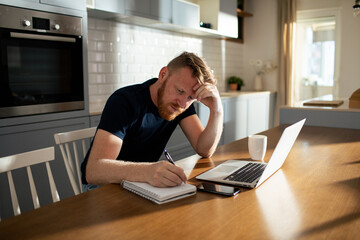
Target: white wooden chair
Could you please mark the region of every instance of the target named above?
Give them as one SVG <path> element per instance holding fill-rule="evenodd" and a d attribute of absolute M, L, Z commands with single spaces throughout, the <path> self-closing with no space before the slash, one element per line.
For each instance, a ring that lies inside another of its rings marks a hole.
<path fill-rule="evenodd" d="M 80 164 L 85 157 L 89 147 L 89 143 L 88 138 L 91 142 L 91 140 L 94 136 L 96 131 L 96 127 L 91 127 L 93 128 L 89 128 L 54 134 L 55 142 L 59 145 L 70 181 L 75 194 L 76 195 L 82 192 L 82 186 L 81 177 Z M 78 146 L 81 142 L 81 147 L 82 151 L 78 152 Z"/>
<path fill-rule="evenodd" d="M 8 156 L 0 158 L 0 173 L 6 172 L 7 174 L 9 184 L 11 199 L 15 216 L 21 214 L 17 196 L 11 171 L 17 169 L 26 167 L 31 192 L 34 209 L 36 209 L 40 207 L 39 199 L 35 185 L 30 166 L 41 163 L 45 163 L 52 197 L 53 202 L 59 201 L 59 197 L 55 183 L 53 177 L 49 162 L 55 159 L 54 151 L 54 147 L 50 147 L 37 150 L 22 153 Z"/>

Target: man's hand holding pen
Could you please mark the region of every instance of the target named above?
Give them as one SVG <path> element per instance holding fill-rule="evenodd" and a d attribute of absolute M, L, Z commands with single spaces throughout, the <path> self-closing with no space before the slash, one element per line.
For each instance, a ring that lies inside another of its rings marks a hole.
<path fill-rule="evenodd" d="M 170 187 L 179 185 L 183 183 L 184 182 L 186 182 L 187 178 L 182 168 L 178 166 L 176 166 L 169 153 L 164 151 L 165 156 L 167 160 L 168 161 L 161 161 L 154 163 L 151 164 L 149 177 L 148 182 L 152 185 L 158 187 Z"/>

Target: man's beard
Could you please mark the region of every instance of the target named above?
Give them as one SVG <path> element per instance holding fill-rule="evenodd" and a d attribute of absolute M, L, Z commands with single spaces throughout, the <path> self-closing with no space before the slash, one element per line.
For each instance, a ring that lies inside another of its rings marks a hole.
<path fill-rule="evenodd" d="M 158 91 L 158 111 L 160 116 L 166 120 L 171 121 L 173 120 L 179 115 L 186 110 L 182 108 L 177 104 L 169 103 L 165 103 L 163 99 L 166 85 L 168 79 L 166 78 L 161 86 Z"/>

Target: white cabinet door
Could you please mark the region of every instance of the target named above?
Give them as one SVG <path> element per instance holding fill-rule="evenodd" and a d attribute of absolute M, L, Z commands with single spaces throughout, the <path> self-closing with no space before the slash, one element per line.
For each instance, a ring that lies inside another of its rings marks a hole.
<path fill-rule="evenodd" d="M 248 123 L 247 112 L 247 100 L 239 98 L 231 98 L 223 100 L 224 108 L 224 128 L 223 132 L 224 140 L 224 144 L 243 138 L 247 136 L 247 127 Z"/>
<path fill-rule="evenodd" d="M 190 3 L 185 1 L 179 0 L 173 0 L 172 2 L 173 6 L 172 11 L 172 18 L 173 24 L 185 27 L 194 28 L 199 28 L 200 20 L 200 10 L 198 5 Z"/>
<path fill-rule="evenodd" d="M 268 95 L 264 95 L 262 96 L 256 96 L 249 98 L 248 105 L 248 135 L 250 135 L 258 133 L 267 130 L 269 127 L 269 97 Z"/>

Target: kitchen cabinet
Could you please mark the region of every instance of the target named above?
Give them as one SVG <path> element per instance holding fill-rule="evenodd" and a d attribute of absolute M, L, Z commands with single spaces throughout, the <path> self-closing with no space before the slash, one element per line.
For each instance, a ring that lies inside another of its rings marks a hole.
<path fill-rule="evenodd" d="M 79 13 L 77 12 L 73 13 L 73 11 L 68 11 L 71 10 L 69 9 L 78 11 L 79 10 L 85 12 L 86 10 L 86 0 L 0 0 L 0 4 L 1 4 L 22 8 L 35 9 L 41 11 L 45 11 L 62 13 L 66 12 L 67 14 L 74 15 L 78 15 Z"/>
<path fill-rule="evenodd" d="M 221 34 L 225 35 L 225 36 L 237 38 L 238 34 L 238 27 L 237 10 L 236 12 L 237 6 L 237 0 L 198 0 L 197 2 L 200 7 L 200 21 L 211 24 L 211 29 L 217 30 Z"/>
<path fill-rule="evenodd" d="M 227 37 L 237 37 L 236 5 L 234 0 L 215 0 L 220 4 L 216 8 L 216 21 L 216 28 L 206 28 L 200 27 L 200 16 L 201 8 L 195 0 L 190 1 L 180 0 L 87 0 L 87 9 L 89 17 L 105 19 L 124 23 L 138 25 L 158 29 L 189 34 L 204 37 L 220 38 Z M 207 1 L 203 1 L 205 7 Z M 210 8 L 206 7 L 203 12 Z"/>
<path fill-rule="evenodd" d="M 105 14 L 104 16 L 106 16 L 106 12 L 111 12 L 115 13 L 124 14 L 125 12 L 125 1 L 123 0 L 88 0 L 87 3 L 87 7 L 88 7 L 99 10 Z"/>
<path fill-rule="evenodd" d="M 156 20 L 160 22 L 167 23 L 171 23 L 172 17 L 172 1 L 168 0 L 87 0 L 87 4 L 89 16 L 97 18 L 109 19 L 116 20 L 128 23 L 137 24 L 141 25 L 145 24 L 155 23 L 151 20 Z M 150 19 L 147 23 L 146 19 Z"/>
<path fill-rule="evenodd" d="M 171 21 L 172 5 L 172 1 L 168 0 L 125 0 L 125 13 L 126 15 L 143 17 L 152 19 L 159 20 L 162 22 L 170 23 Z"/>
<path fill-rule="evenodd" d="M 224 114 L 224 130 L 223 128 L 224 143 L 228 143 L 232 141 L 246 137 L 247 135 L 248 117 L 247 119 L 248 103 L 248 99 L 233 97 L 234 98 L 225 99 L 223 100 Z"/>
<path fill-rule="evenodd" d="M 253 93 L 246 93 L 233 97 L 223 99 L 224 109 L 224 128 L 223 132 L 224 138 L 224 144 L 264 131 L 274 126 L 274 115 L 276 94 L 268 92 L 257 92 Z"/>
<path fill-rule="evenodd" d="M 199 5 L 184 1 L 178 0 L 173 0 L 172 17 L 172 22 L 173 24 L 185 27 L 194 28 L 194 29 L 199 27 L 200 21 L 200 14 Z"/>
<path fill-rule="evenodd" d="M 99 125 L 101 117 L 101 114 L 97 115 L 91 115 L 89 119 L 90 123 L 90 127 L 97 127 Z"/>
<path fill-rule="evenodd" d="M 306 118 L 305 125 L 315 126 L 332 127 L 341 128 L 360 129 L 360 108 L 351 107 L 348 99 L 335 99 L 338 100 L 343 100 L 343 104 L 339 106 L 304 106 L 302 102 L 297 102 L 290 105 L 280 107 L 280 124 L 292 124 L 302 119 Z M 314 100 L 326 100 L 324 101 L 334 100 L 333 95 L 325 95 L 325 96 L 313 99 Z"/>
<path fill-rule="evenodd" d="M 40 3 L 49 5 L 61 7 L 73 9 L 84 11 L 86 11 L 86 0 L 39 0 Z"/>
<path fill-rule="evenodd" d="M 151 0 L 150 5 L 150 16 L 162 22 L 167 23 L 171 23 L 172 19 L 172 9 L 173 9 L 172 5 L 172 1 L 166 0 Z"/>

